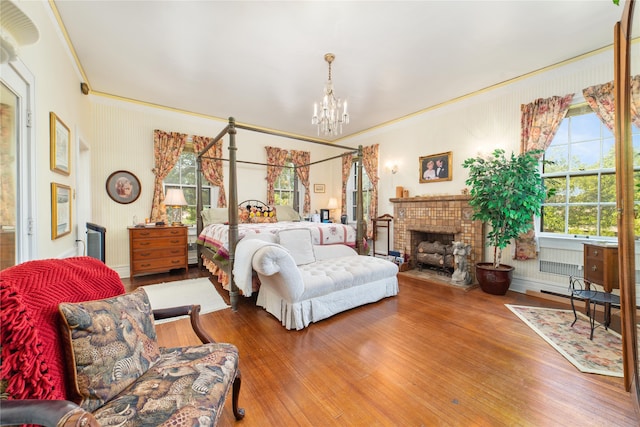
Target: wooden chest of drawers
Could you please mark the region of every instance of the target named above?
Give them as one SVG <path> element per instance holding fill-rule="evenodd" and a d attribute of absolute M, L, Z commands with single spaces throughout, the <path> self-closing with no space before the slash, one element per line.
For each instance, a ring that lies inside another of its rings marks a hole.
<path fill-rule="evenodd" d="M 584 244 L 584 279 L 588 282 L 600 285 L 604 287 L 605 292 L 611 292 L 612 289 L 619 287 L 618 278 L 618 251 L 617 247 L 592 244 Z"/>
<path fill-rule="evenodd" d="M 130 277 L 139 274 L 159 272 L 180 268 L 188 269 L 187 242 L 187 227 L 183 226 L 165 226 L 163 227 L 153 227 L 143 228 L 129 227 L 130 269 Z"/>

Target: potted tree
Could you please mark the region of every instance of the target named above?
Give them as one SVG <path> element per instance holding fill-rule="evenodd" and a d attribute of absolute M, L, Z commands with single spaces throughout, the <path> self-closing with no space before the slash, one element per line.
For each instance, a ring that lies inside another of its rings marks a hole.
<path fill-rule="evenodd" d="M 493 263 L 480 262 L 476 264 L 476 276 L 483 291 L 497 295 L 505 295 L 510 285 L 514 267 L 501 263 L 503 250 L 511 241 L 532 228 L 533 224 L 533 216 L 539 212 L 547 194 L 540 172 L 539 159 L 543 150 L 533 150 L 517 155 L 506 156 L 504 150 L 496 149 L 490 156 L 470 158 L 464 161 L 463 167 L 469 169 L 469 176 L 465 183 L 471 187 L 469 204 L 474 210 L 473 219 L 487 223 L 492 227 L 487 233 L 487 245 L 493 247 Z"/>

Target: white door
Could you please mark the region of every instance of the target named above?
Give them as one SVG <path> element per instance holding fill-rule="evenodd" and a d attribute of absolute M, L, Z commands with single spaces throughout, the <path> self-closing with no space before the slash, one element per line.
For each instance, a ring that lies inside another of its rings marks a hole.
<path fill-rule="evenodd" d="M 31 110 L 34 102 L 33 87 L 33 76 L 20 60 L 0 65 L 0 269 L 36 258 L 35 242 L 36 242 L 34 217 L 35 197 L 35 170 L 34 131 L 31 121 Z"/>

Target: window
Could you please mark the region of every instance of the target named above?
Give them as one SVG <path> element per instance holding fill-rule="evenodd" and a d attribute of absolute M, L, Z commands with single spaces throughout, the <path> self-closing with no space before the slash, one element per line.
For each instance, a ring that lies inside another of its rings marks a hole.
<path fill-rule="evenodd" d="M 561 124 L 553 141 L 545 152 L 544 159 L 550 163 L 544 164 L 543 175 L 547 188 L 555 189 L 555 194 L 546 200 L 542 208 L 540 230 L 544 233 L 554 233 L 559 235 L 617 237 L 616 193 L 615 182 L 615 142 L 614 135 L 601 121 L 588 105 L 582 104 L 571 108 Z M 635 182 L 640 182 L 640 133 L 633 125 L 634 165 Z M 636 186 L 635 199 L 637 205 L 640 198 L 640 194 Z M 636 236 L 639 230 L 636 224 Z"/>
<path fill-rule="evenodd" d="M 281 173 L 274 183 L 274 199 L 276 205 L 284 205 L 294 207 L 294 193 L 297 180 L 297 175 L 295 172 L 294 165 L 291 158 L 287 157 L 286 161 Z"/>
<path fill-rule="evenodd" d="M 164 190 L 166 195 L 167 190 L 171 188 L 182 188 L 187 204 L 182 210 L 182 223 L 188 225 L 196 225 L 196 210 L 197 201 L 196 194 L 196 178 L 197 168 L 196 155 L 192 147 L 189 143 L 181 153 L 180 158 L 172 170 L 167 176 L 164 181 Z M 202 178 L 202 199 L 203 209 L 211 207 L 211 200 L 217 201 L 218 193 L 218 187 L 210 185 L 203 176 Z M 171 208 L 167 207 L 169 216 Z"/>
<path fill-rule="evenodd" d="M 347 207 L 348 205 L 347 213 L 349 221 L 356 221 L 357 193 L 357 181 L 358 179 L 357 174 L 358 172 L 357 163 L 352 163 L 350 178 L 347 184 Z M 368 221 L 370 215 L 369 210 L 371 197 L 372 185 L 364 168 L 362 168 L 363 175 L 362 180 L 364 213 L 363 214 L 365 221 Z"/>

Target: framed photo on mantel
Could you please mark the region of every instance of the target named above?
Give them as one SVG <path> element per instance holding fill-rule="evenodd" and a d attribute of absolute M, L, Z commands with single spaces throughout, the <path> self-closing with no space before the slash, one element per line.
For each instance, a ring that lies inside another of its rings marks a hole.
<path fill-rule="evenodd" d="M 442 153 L 419 157 L 419 183 L 428 183 L 442 181 L 448 181 L 452 180 L 452 173 L 451 169 L 452 161 L 452 152 Z"/>

